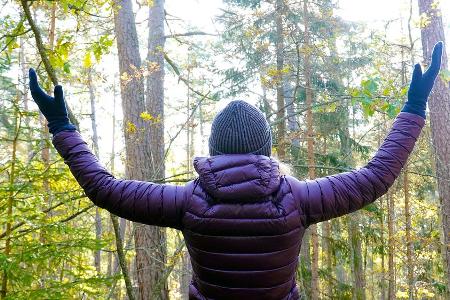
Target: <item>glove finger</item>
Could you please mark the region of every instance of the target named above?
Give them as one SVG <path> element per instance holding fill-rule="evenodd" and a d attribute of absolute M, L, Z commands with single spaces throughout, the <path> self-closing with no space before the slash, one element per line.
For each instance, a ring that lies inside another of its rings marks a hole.
<path fill-rule="evenodd" d="M 422 69 L 420 65 L 421 64 L 416 64 L 413 71 L 412 78 L 412 82 L 416 82 L 420 80 L 422 77 Z"/>
<path fill-rule="evenodd" d="M 48 97 L 48 95 L 43 91 L 39 85 L 37 78 L 37 75 L 34 69 L 30 67 L 29 72 L 29 82 L 30 90 L 32 94 L 38 97 Z"/>
<path fill-rule="evenodd" d="M 434 47 L 432 54 L 432 59 L 431 64 L 429 68 L 426 73 L 427 75 L 429 74 L 433 76 L 437 76 L 441 66 L 441 62 L 443 49 L 443 44 L 442 42 L 438 42 Z"/>
<path fill-rule="evenodd" d="M 55 102 L 59 105 L 65 105 L 64 102 L 64 96 L 63 89 L 61 85 L 56 85 L 54 89 L 54 94 Z"/>

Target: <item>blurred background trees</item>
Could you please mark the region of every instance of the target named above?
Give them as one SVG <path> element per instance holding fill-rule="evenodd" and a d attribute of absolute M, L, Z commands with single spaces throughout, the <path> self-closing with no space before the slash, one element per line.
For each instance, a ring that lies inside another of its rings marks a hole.
<path fill-rule="evenodd" d="M 444 39 L 448 27 L 448 4 L 430 0 L 405 1 L 386 19 L 381 10 L 378 22 L 362 22 L 346 16 L 359 14 L 350 1 L 237 0 L 195 1 L 156 0 L 34 1 L 0 1 L 0 235 L 1 299 L 187 299 L 191 271 L 182 236 L 176 231 L 129 223 L 93 206 L 84 195 L 51 145 L 46 127 L 28 93 L 27 68 L 36 67 L 44 87 L 51 93 L 53 84 L 63 84 L 74 122 L 99 158 L 117 177 L 182 184 L 196 177 L 190 162 L 194 156 L 207 155 L 207 138 L 212 117 L 231 99 L 244 99 L 257 106 L 266 114 L 274 133 L 274 155 L 289 166 L 294 176 L 311 179 L 361 167 L 373 155 L 405 100 L 413 63 L 421 61 L 426 67 L 433 44 Z M 304 299 L 448 299 L 450 266 L 449 121 L 450 116 L 449 73 L 445 55 L 442 71 L 430 100 L 428 123 L 401 177 L 386 196 L 357 213 L 310 227 L 304 239 L 297 276 Z"/>

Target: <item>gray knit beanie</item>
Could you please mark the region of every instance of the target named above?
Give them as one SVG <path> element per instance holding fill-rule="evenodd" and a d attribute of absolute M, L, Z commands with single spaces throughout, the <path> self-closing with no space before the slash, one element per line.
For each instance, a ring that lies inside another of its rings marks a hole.
<path fill-rule="evenodd" d="M 244 101 L 236 100 L 228 104 L 222 111 L 218 113 L 213 121 L 209 141 L 209 152 L 211 156 L 226 154 L 255 154 L 269 156 L 271 155 L 272 141 L 271 129 L 265 117 L 260 110 Z"/>

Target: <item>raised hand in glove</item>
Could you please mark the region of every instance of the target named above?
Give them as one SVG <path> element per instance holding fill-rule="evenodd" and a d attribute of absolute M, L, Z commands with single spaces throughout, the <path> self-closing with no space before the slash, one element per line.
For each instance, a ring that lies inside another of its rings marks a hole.
<path fill-rule="evenodd" d="M 43 91 L 39 85 L 37 80 L 37 76 L 35 70 L 31 68 L 29 71 L 29 84 L 32 96 L 34 100 L 37 104 L 40 110 L 47 120 L 48 124 L 49 132 L 53 134 L 63 131 L 75 131 L 76 127 L 70 122 L 64 98 L 62 86 L 58 85 L 54 87 L 54 97 L 49 96 Z"/>
<path fill-rule="evenodd" d="M 412 78 L 408 92 L 408 99 L 404 106 L 402 110 L 403 112 L 407 112 L 419 115 L 425 118 L 425 114 L 427 102 L 428 97 L 433 87 L 436 78 L 439 72 L 441 66 L 441 62 L 443 47 L 443 42 L 438 42 L 434 47 L 432 55 L 432 60 L 430 65 L 427 71 L 422 74 L 422 69 L 420 64 L 416 64 L 413 73 Z"/>

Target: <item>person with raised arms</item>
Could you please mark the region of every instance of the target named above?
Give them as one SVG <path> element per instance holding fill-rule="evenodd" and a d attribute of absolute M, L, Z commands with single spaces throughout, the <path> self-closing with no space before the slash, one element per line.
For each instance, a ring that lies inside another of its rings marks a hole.
<path fill-rule="evenodd" d="M 193 277 L 189 292 L 190 299 L 299 299 L 299 294 L 295 281 L 299 253 L 304 232 L 310 225 L 351 213 L 374 201 L 388 191 L 406 163 L 425 122 L 427 100 L 440 69 L 443 45 L 440 41 L 434 48 L 431 65 L 424 74 L 419 63 L 414 68 L 406 102 L 386 138 L 372 159 L 361 169 L 312 180 L 300 180 L 288 175 L 280 175 L 279 164 L 271 155 L 272 145 L 271 129 L 265 117 L 258 109 L 244 101 L 232 101 L 213 120 L 209 144 L 209 157 L 196 157 L 193 163 L 199 177 L 183 186 L 117 179 L 101 165 L 68 117 L 62 87 L 57 85 L 54 90 L 54 97 L 49 96 L 39 87 L 35 70 L 29 69 L 31 95 L 48 121 L 49 130 L 53 135 L 53 144 L 90 200 L 95 204 L 118 216 L 140 223 L 174 228 L 182 231 L 191 258 Z"/>

